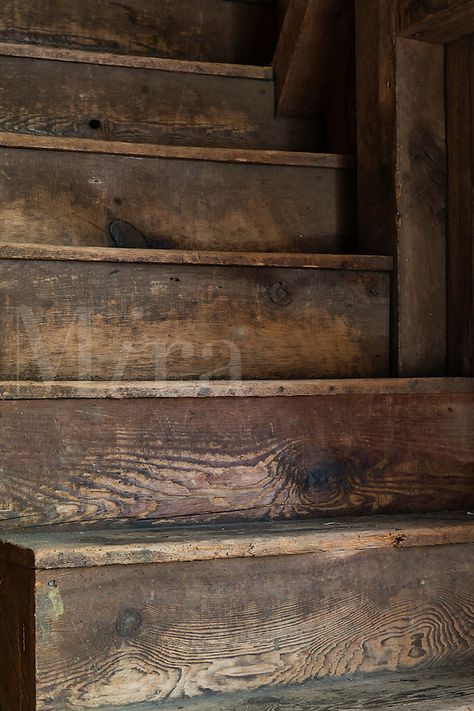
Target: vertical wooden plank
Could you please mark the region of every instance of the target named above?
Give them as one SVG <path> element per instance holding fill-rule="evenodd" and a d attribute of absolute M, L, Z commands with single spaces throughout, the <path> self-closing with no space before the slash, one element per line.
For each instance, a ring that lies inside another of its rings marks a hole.
<path fill-rule="evenodd" d="M 396 263 L 392 289 L 392 368 L 394 376 L 440 376 L 445 370 L 446 338 L 445 240 L 446 236 L 445 205 L 445 184 L 446 154 L 444 115 L 444 69 L 443 48 L 413 40 L 397 39 L 397 3 L 388 3 L 384 0 L 359 0 L 356 4 L 356 26 L 359 195 L 359 238 L 361 252 L 394 255 Z"/>
<path fill-rule="evenodd" d="M 474 375 L 474 222 L 473 217 L 474 131 L 473 127 L 474 111 L 474 34 L 449 43 L 446 47 L 446 93 L 448 160 L 448 310 L 448 372 L 452 375 Z"/>

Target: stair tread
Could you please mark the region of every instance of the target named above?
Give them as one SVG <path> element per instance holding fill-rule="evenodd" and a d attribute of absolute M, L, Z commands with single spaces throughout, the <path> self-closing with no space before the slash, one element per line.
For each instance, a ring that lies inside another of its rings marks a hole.
<path fill-rule="evenodd" d="M 29 567 L 46 570 L 60 568 L 91 567 L 109 565 L 129 565 L 237 558 L 248 558 L 302 554 L 318 552 L 340 553 L 385 548 L 407 548 L 466 543 L 474 543 L 474 518 L 468 513 L 360 517 L 325 521 L 268 522 L 247 524 L 160 529 L 86 530 L 67 532 L 52 531 L 46 527 L 39 532 L 2 534 L 3 541 L 0 547 L 0 558 Z"/>
<path fill-rule="evenodd" d="M 231 252 L 158 249 L 137 249 L 106 247 L 80 247 L 39 245 L 35 244 L 5 244 L 0 244 L 0 259 L 21 259 L 26 260 L 140 263 L 187 265 L 296 268 L 313 269 L 330 269 L 354 271 L 392 271 L 393 261 L 391 257 L 372 255 L 354 255 L 324 254 Z"/>
<path fill-rule="evenodd" d="M 436 669 L 432 670 L 412 670 L 401 673 L 382 673 L 363 678 L 313 681 L 299 686 L 283 686 L 259 689 L 241 693 L 213 695 L 195 699 L 166 701 L 158 704 L 146 703 L 116 707 L 101 708 L 97 711 L 155 711 L 159 708 L 165 711 L 391 711 L 471 711 L 474 705 L 474 681 L 471 670 L 450 670 Z"/>
<path fill-rule="evenodd" d="M 139 56 L 54 47 L 50 46 L 0 42 L 0 56 L 8 56 L 101 65 L 174 72 L 222 76 L 253 79 L 269 81 L 273 80 L 273 68 L 269 66 L 262 66 L 183 60 L 144 56 Z"/>
<path fill-rule="evenodd" d="M 266 398 L 278 397 L 372 395 L 437 394 L 474 393 L 474 378 L 392 378 L 358 379 L 284 380 L 264 380 L 246 381 L 226 380 L 205 382 L 201 380 L 177 381 L 91 382 L 87 381 L 6 381 L 0 382 L 0 400 L 83 399 L 181 398 L 261 397 Z"/>
<path fill-rule="evenodd" d="M 133 143 L 126 142 L 14 133 L 0 131 L 0 143 L 2 147 L 102 154 L 149 158 L 196 160 L 215 162 L 231 162 L 248 164 L 341 169 L 354 168 L 356 163 L 355 158 L 351 155 L 274 150 L 264 149 L 224 148 L 208 146 L 181 146 Z"/>

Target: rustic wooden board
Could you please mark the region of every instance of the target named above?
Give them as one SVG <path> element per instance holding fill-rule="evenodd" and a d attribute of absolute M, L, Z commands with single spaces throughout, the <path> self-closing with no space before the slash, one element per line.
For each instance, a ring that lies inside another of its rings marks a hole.
<path fill-rule="evenodd" d="M 45 45 L 139 55 L 156 56 L 191 60 L 254 64 L 270 63 L 275 43 L 276 13 L 273 3 L 208 0 L 141 0 L 127 0 L 121 3 L 98 0 L 84 0 L 72 3 L 66 0 L 3 0 L 0 10 L 0 37 L 1 41 L 34 43 Z"/>
<path fill-rule="evenodd" d="M 448 369 L 451 374 L 474 375 L 474 215 L 472 193 L 474 164 L 474 34 L 446 45 L 446 95 L 448 154 L 448 273 Z"/>
<path fill-rule="evenodd" d="M 76 62 L 66 61 L 1 55 L 2 92 L 0 99 L 0 130 L 12 132 L 178 145 L 262 148 L 289 150 L 318 150 L 319 139 L 317 122 L 311 120 L 274 118 L 274 99 L 273 82 L 269 80 L 199 74 L 194 71 L 168 71 L 93 64 L 94 58 L 92 52 L 87 58 L 78 54 Z"/>
<path fill-rule="evenodd" d="M 59 150 L 39 150 L 0 148 L 0 188 L 3 198 L 0 210 L 0 241 L 5 242 L 28 242 L 85 246 L 112 246 L 109 227 L 114 220 L 124 221 L 136 229 L 145 246 L 145 239 L 158 248 L 229 250 L 237 251 L 324 252 L 338 253 L 356 251 L 355 175 L 353 169 L 346 167 L 248 164 L 229 158 L 228 162 L 216 161 L 213 151 L 207 160 L 179 157 L 142 157 Z"/>
<path fill-rule="evenodd" d="M 384 673 L 362 678 L 352 678 L 348 680 L 321 680 L 293 686 L 257 690 L 226 695 L 206 695 L 202 698 L 163 702 L 159 707 L 165 711 L 347 711 L 422 711 L 471 711 L 474 706 L 474 686 L 470 670 L 443 671 L 438 669 L 421 671 L 416 669 L 402 674 Z M 144 703 L 104 709 L 98 711 L 157 711 L 157 705 Z"/>
<path fill-rule="evenodd" d="M 196 695 L 206 691 L 231 692 L 268 686 L 302 682 L 307 679 L 472 663 L 473 657 L 473 597 L 472 545 L 383 550 L 333 555 L 320 553 L 306 555 L 192 563 L 134 565 L 36 572 L 37 651 L 37 703 L 53 709 L 78 708 L 94 704 L 120 704 Z"/>
<path fill-rule="evenodd" d="M 388 374 L 388 307 L 389 273 L 379 272 L 216 266 L 15 260 L 0 260 L 0 329 L 1 333 L 0 372 L 3 380 L 107 380 L 254 379 L 330 377 L 370 377 Z"/>
<path fill-rule="evenodd" d="M 474 506 L 474 392 L 365 394 L 359 389 L 348 395 L 272 397 L 261 392 L 261 397 L 188 397 L 183 391 L 157 399 L 68 399 L 0 401 L 2 474 L 0 480 L 0 527 L 5 531 L 34 526 L 120 526 L 137 518 L 140 522 L 173 523 L 232 521 L 442 510 L 472 510 Z M 75 397 L 71 389 L 62 395 L 53 388 L 49 397 Z M 116 385 L 101 393 L 109 396 Z M 140 390 L 131 393 L 140 398 Z"/>
<path fill-rule="evenodd" d="M 388 3 L 384 0 L 361 0 L 356 3 L 357 49 L 359 184 L 359 238 L 361 251 L 393 255 L 397 259 L 393 293 L 393 369 L 395 374 L 406 376 L 423 375 L 439 376 L 445 373 L 446 345 L 446 214 L 446 163 L 444 89 L 444 52 L 442 47 L 397 37 L 397 3 Z"/>
<path fill-rule="evenodd" d="M 430 42 L 446 43 L 474 32 L 474 0 L 425 0 L 421 2 L 417 0 L 400 0 L 400 30 L 402 35 Z"/>

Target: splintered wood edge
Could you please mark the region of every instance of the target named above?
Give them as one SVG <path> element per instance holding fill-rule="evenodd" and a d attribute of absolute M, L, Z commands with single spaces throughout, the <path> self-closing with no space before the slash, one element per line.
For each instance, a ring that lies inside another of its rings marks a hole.
<path fill-rule="evenodd" d="M 46 150 L 60 152 L 76 152 L 142 158 L 188 160 L 256 165 L 265 165 L 306 168 L 354 169 L 356 165 L 354 156 L 338 154 L 316 153 L 232 148 L 175 146 L 132 143 L 76 138 L 70 138 L 0 132 L 0 147 L 15 149 Z"/>
<path fill-rule="evenodd" d="M 368 271 L 387 272 L 393 269 L 393 261 L 391 257 L 366 255 L 313 254 L 291 253 L 271 253 L 231 252 L 158 249 L 132 249 L 108 247 L 80 247 L 54 246 L 20 243 L 16 244 L 0 243 L 0 259 L 14 260 L 67 261 L 158 264 L 165 265 L 187 265 L 233 267 L 270 267 L 304 269 L 319 269 L 349 271 Z"/>
<path fill-rule="evenodd" d="M 51 47 L 40 45 L 9 43 L 0 42 L 0 56 L 77 63 L 96 65 L 171 72 L 219 76 L 234 78 L 262 80 L 269 81 L 273 80 L 273 68 L 269 66 L 260 66 L 168 59 L 164 58 L 135 56 L 91 51 Z"/>
<path fill-rule="evenodd" d="M 280 522 L 241 526 L 228 526 L 220 528 L 189 528 L 169 530 L 111 531 L 41 534 L 18 533 L 7 536 L 0 544 L 0 558 L 22 565 L 44 570 L 95 566 L 185 562 L 237 558 L 246 558 L 323 553 L 338 555 L 349 555 L 371 549 L 395 549 L 441 545 L 474 543 L 474 520 L 469 520 L 467 515 L 454 515 L 450 517 L 375 517 L 317 523 Z"/>
<path fill-rule="evenodd" d="M 172 381 L 98 382 L 66 381 L 44 382 L 22 381 L 0 381 L 0 400 L 85 399 L 188 398 L 277 397 L 314 396 L 332 396 L 417 395 L 472 394 L 474 403 L 474 378 L 382 378 L 374 379 L 267 381 Z"/>

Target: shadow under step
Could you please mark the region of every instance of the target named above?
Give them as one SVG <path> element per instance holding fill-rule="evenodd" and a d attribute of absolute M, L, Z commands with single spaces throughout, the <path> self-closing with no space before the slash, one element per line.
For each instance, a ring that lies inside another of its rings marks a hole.
<path fill-rule="evenodd" d="M 275 117 L 273 70 L 267 68 L 108 54 L 3 43 L 0 47 L 0 68 L 2 79 L 0 131 L 172 145 L 208 146 L 313 151 L 320 146 L 320 126 L 318 120 Z"/>
<path fill-rule="evenodd" d="M 275 2 L 243 2 L 239 0 L 159 0 L 128 0 L 124 3 L 95 0 L 47 0 L 2 0 L 0 8 L 0 41 L 45 45 L 93 51 L 164 57 L 174 59 L 250 64 L 271 64 L 276 43 L 276 13 Z"/>
<path fill-rule="evenodd" d="M 367 256 L 228 253 L 130 249 L 49 247 L 33 245 L 0 245 L 0 328 L 3 338 L 0 365 L 1 380 L 122 380 L 263 379 L 327 377 L 371 377 L 387 375 L 389 364 L 389 299 L 391 258 Z"/>
<path fill-rule="evenodd" d="M 129 383 L 51 382 L 0 382 L 0 420 L 2 424 L 2 476 L 0 480 L 0 530 L 9 531 L 34 527 L 80 528 L 136 526 L 271 520 L 320 516 L 324 518 L 377 513 L 408 513 L 459 509 L 474 511 L 474 379 L 404 379 L 230 382 L 139 382 Z"/>
<path fill-rule="evenodd" d="M 257 251 L 346 253 L 355 251 L 356 215 L 355 160 L 350 156 L 288 152 L 213 148 L 161 146 L 0 133 L 0 189 L 4 198 L 0 207 L 0 241 L 63 244 L 71 246 L 111 246 L 110 225 L 115 222 L 137 235 L 135 242 L 162 248 L 241 251 Z"/>
<path fill-rule="evenodd" d="M 401 672 L 468 667 L 474 658 L 473 578 L 474 520 L 461 514 L 448 516 L 393 517 L 305 523 L 270 524 L 157 531 L 96 532 L 15 534 L 0 542 L 0 566 L 2 581 L 0 647 L 3 654 L 0 692 L 4 711 L 17 711 L 18 698 L 28 700 L 27 709 L 46 708 L 61 710 L 106 707 L 126 709 L 136 704 L 220 692 L 222 701 L 233 692 L 272 690 L 276 697 L 286 684 L 380 672 Z"/>

